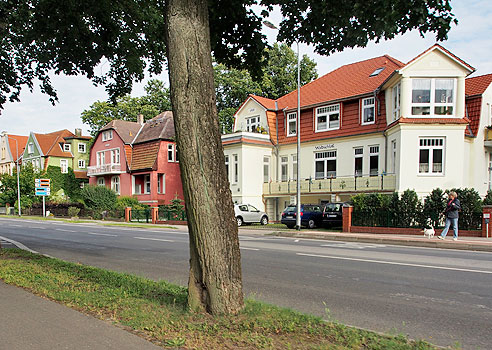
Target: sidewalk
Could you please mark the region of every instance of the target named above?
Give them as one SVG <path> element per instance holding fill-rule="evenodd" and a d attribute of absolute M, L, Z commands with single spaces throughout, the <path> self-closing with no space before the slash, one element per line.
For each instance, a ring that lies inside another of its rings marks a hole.
<path fill-rule="evenodd" d="M 301 229 L 301 231 L 291 230 L 269 229 L 256 229 L 252 227 L 240 228 L 240 234 L 251 234 L 312 239 L 320 239 L 336 241 L 355 242 L 395 245 L 435 248 L 480 251 L 485 251 L 492 252 L 492 238 L 474 237 L 467 237 L 459 238 L 457 242 L 452 240 L 452 233 L 447 236 L 445 240 L 439 240 L 436 236 L 430 239 L 424 236 L 410 235 L 388 234 L 356 233 L 352 233 L 325 231 L 321 231 L 306 229 Z"/>
<path fill-rule="evenodd" d="M 113 350 L 156 350 L 161 348 L 139 337 L 109 323 L 83 314 L 73 309 L 39 297 L 17 287 L 8 285 L 0 281 L 0 308 L 2 316 L 0 320 L 0 349 L 17 350 L 57 350 L 62 349 Z"/>

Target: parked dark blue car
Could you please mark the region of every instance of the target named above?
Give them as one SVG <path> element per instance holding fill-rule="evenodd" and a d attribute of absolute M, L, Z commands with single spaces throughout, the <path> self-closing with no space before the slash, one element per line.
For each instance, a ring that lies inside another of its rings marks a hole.
<path fill-rule="evenodd" d="M 313 228 L 317 226 L 321 226 L 322 220 L 322 206 L 315 204 L 301 204 L 301 225 L 309 228 Z M 290 205 L 282 211 L 281 223 L 286 225 L 289 228 L 294 228 L 296 224 L 297 209 L 297 205 Z"/>

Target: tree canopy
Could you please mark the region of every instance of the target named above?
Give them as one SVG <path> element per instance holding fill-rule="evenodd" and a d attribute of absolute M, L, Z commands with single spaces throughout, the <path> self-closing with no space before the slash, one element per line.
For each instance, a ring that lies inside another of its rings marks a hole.
<path fill-rule="evenodd" d="M 284 18 L 280 24 L 278 40 L 290 44 L 295 41 L 314 45 L 317 53 L 326 54 L 349 47 L 364 46 L 371 40 L 389 38 L 415 28 L 422 33 L 435 32 L 438 39 L 445 39 L 454 17 L 448 0 L 355 0 L 351 1 L 319 0 L 123 0 L 119 1 L 105 0 L 9 0 L 0 2 L 0 107 L 8 100 L 18 102 L 20 90 L 24 87 L 32 89 L 35 79 L 40 81 L 42 91 L 48 94 L 54 103 L 57 96 L 49 78 L 50 72 L 88 76 L 95 84 L 103 84 L 113 98 L 129 93 L 133 82 L 142 80 L 146 68 L 152 73 L 160 73 L 166 60 L 169 68 L 171 100 L 178 146 L 180 150 L 180 165 L 190 238 L 190 269 L 188 285 L 188 304 L 191 309 L 216 314 L 239 312 L 243 307 L 242 278 L 238 232 L 226 170 L 215 99 L 211 54 L 220 63 L 240 69 L 248 69 L 256 77 L 260 76 L 267 42 L 261 32 L 263 20 L 277 4 Z M 109 69 L 102 74 L 100 63 L 108 62 Z M 252 5 L 264 6 L 258 15 L 252 9 Z"/>
<path fill-rule="evenodd" d="M 98 130 L 114 119 L 118 119 L 130 121 L 136 121 L 137 115 L 142 114 L 145 120 L 151 119 L 163 111 L 171 110 L 171 105 L 169 95 L 169 89 L 165 87 L 163 82 L 154 78 L 148 82 L 145 88 L 146 95 L 139 97 L 132 97 L 128 95 L 117 97 L 115 103 L 108 101 L 97 101 L 92 104 L 89 109 L 85 110 L 81 113 L 81 118 L 84 123 L 90 126 L 90 134 L 94 137 Z"/>

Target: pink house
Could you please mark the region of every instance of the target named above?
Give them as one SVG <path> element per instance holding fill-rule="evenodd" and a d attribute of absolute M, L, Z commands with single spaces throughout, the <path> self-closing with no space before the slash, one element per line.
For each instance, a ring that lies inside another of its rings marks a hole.
<path fill-rule="evenodd" d="M 101 129 L 96 136 L 90 155 L 90 165 L 88 169 L 90 184 L 109 187 L 121 196 L 135 196 L 141 203 L 156 206 L 169 203 L 176 196 L 183 200 L 183 196 L 177 150 L 174 140 L 174 125 L 172 112 L 164 112 L 144 123 L 141 115 L 138 123 L 119 120 L 114 120 Z"/>

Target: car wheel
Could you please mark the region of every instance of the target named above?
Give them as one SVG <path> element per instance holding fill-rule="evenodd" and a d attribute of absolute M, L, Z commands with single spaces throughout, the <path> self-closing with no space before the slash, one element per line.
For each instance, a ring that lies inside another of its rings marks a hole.
<path fill-rule="evenodd" d="M 309 229 L 313 229 L 315 226 L 315 221 L 311 219 L 308 221 L 308 225 L 307 225 Z"/>
<path fill-rule="evenodd" d="M 260 221 L 261 225 L 267 225 L 268 223 L 268 218 L 267 216 L 263 216 Z"/>
<path fill-rule="evenodd" d="M 237 219 L 236 217 L 238 227 L 242 226 L 243 223 L 243 219 L 242 218 L 238 216 Z"/>

